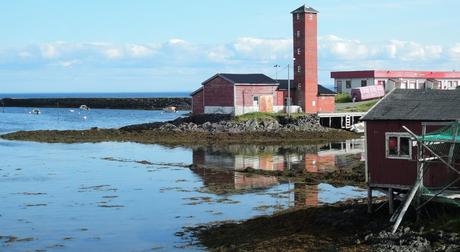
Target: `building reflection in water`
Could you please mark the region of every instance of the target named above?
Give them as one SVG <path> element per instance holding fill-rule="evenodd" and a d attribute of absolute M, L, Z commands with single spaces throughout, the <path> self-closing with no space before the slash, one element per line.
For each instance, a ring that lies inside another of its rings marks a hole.
<path fill-rule="evenodd" d="M 279 184 L 278 178 L 271 176 L 266 176 L 237 172 L 249 168 L 268 171 L 280 171 L 296 169 L 303 169 L 309 172 L 321 172 L 330 171 L 334 169 L 347 169 L 356 162 L 363 162 L 363 139 L 354 139 L 343 142 L 318 145 L 288 146 L 287 145 L 279 146 L 235 145 L 198 147 L 193 149 L 193 172 L 200 176 L 204 184 L 211 192 L 215 194 L 242 191 L 250 189 L 255 189 L 268 188 Z M 295 206 L 316 206 L 319 202 L 319 191 L 317 185 L 294 184 L 292 192 Z"/>

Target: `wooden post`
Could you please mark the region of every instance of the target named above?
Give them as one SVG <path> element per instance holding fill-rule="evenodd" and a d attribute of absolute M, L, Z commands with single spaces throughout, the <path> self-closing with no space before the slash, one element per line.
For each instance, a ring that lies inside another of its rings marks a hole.
<path fill-rule="evenodd" d="M 388 191 L 388 195 L 389 209 L 389 213 L 391 216 L 394 212 L 394 199 L 393 188 L 389 188 Z"/>
<path fill-rule="evenodd" d="M 368 188 L 368 213 L 371 214 L 373 213 L 372 204 L 373 204 L 372 195 L 372 189 L 369 185 Z"/>

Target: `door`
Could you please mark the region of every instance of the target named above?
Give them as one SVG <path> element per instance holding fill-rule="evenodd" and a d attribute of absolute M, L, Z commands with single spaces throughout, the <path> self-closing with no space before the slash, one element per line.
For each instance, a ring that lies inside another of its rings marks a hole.
<path fill-rule="evenodd" d="M 264 95 L 259 97 L 259 111 L 262 112 L 273 112 L 273 96 L 271 95 Z"/>

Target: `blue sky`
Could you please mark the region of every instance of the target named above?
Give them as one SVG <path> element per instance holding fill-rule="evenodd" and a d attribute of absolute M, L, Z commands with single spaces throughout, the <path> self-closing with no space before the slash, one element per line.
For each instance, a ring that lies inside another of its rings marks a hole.
<path fill-rule="evenodd" d="M 274 64 L 287 65 L 292 57 L 292 28 L 290 12 L 306 2 L 295 0 L 198 0 L 194 1 L 176 0 L 80 0 L 43 0 L 39 1 L 12 0 L 0 2 L 0 93 L 29 92 L 134 92 L 191 91 L 198 87 L 201 82 L 217 72 L 261 72 L 274 77 L 275 73 Z M 312 0 L 307 3 L 319 11 L 319 82 L 331 87 L 330 71 L 369 69 L 460 70 L 460 41 L 459 32 L 460 16 L 456 12 L 460 7 L 460 2 L 455 0 L 432 1 L 420 0 L 395 1 L 391 0 L 374 1 L 366 0 Z M 287 71 L 282 71 L 278 76 L 287 76 Z"/>

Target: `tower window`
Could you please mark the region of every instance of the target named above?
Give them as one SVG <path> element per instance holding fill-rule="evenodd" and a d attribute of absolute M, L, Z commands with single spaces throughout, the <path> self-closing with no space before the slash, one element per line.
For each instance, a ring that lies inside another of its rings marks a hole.
<path fill-rule="evenodd" d="M 300 38 L 300 31 L 298 29 L 296 33 L 297 38 Z"/>
<path fill-rule="evenodd" d="M 301 49 L 299 47 L 297 50 L 297 55 L 300 55 L 301 53 Z"/>
<path fill-rule="evenodd" d="M 301 66 L 298 66 L 297 69 L 298 73 L 302 72 L 301 71 Z"/>
<path fill-rule="evenodd" d="M 301 83 L 299 81 L 298 86 L 298 90 L 301 90 Z"/>
<path fill-rule="evenodd" d="M 300 20 L 300 14 L 298 12 L 296 15 L 296 19 L 299 20 Z"/>

